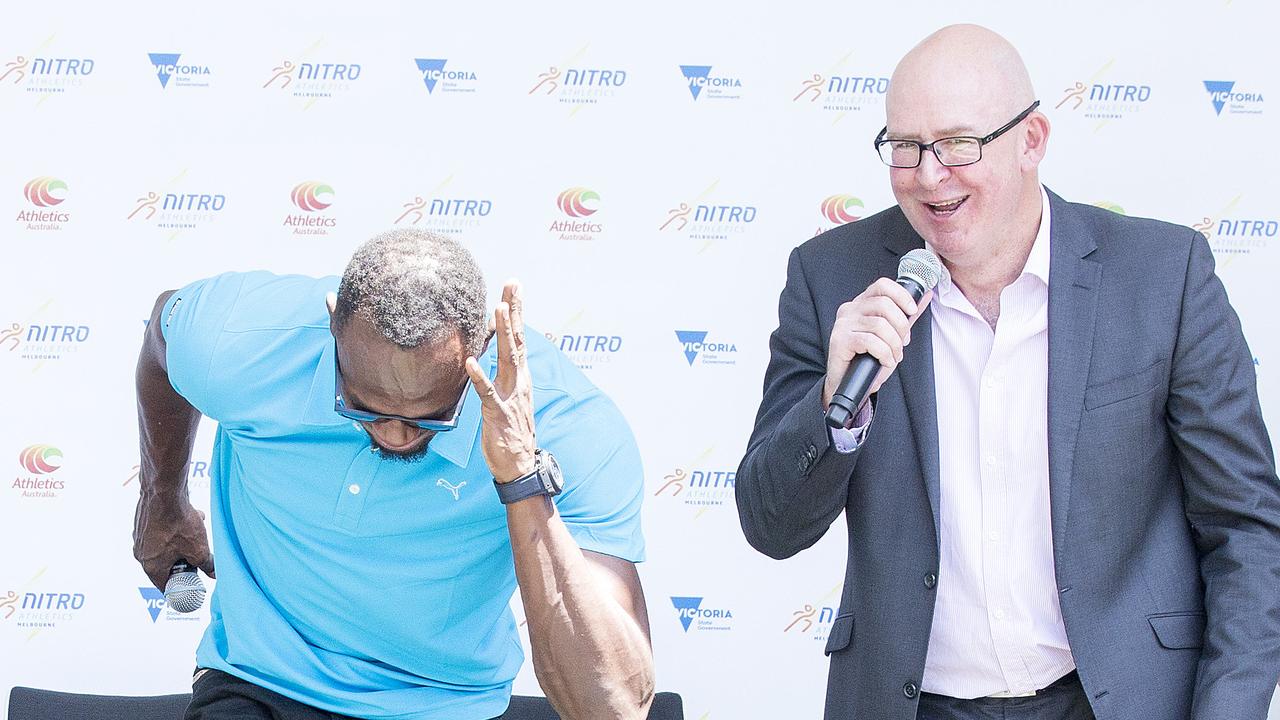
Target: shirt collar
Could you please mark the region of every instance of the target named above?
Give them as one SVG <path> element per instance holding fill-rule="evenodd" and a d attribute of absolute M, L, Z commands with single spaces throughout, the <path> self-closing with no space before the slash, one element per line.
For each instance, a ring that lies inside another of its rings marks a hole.
<path fill-rule="evenodd" d="M 482 401 L 473 385 L 468 391 L 457 426 L 451 431 L 439 433 L 430 440 L 427 454 L 435 454 L 461 468 L 467 466 L 480 430 Z M 314 375 L 307 406 L 304 412 L 303 423 L 307 425 L 334 426 L 348 424 L 352 422 L 334 412 L 334 402 L 336 394 L 335 375 L 335 346 L 330 338 L 322 352 Z M 496 374 L 497 364 L 496 344 L 490 342 L 490 346 L 480 358 L 480 365 L 487 368 L 491 381 Z"/>
<path fill-rule="evenodd" d="M 1051 216 L 1050 204 L 1046 190 L 1042 184 L 1040 191 L 1042 206 L 1039 227 L 1025 265 L 1019 277 L 1028 274 L 1035 276 L 1048 286 L 1050 270 Z M 938 299 L 948 303 L 959 290 L 953 285 L 949 271 L 944 264 L 937 288 Z"/>

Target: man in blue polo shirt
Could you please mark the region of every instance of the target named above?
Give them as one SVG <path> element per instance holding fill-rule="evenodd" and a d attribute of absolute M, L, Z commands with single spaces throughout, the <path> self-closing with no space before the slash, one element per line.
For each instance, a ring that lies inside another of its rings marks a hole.
<path fill-rule="evenodd" d="M 524 332 L 519 285 L 508 282 L 490 328 L 485 316 L 483 279 L 470 254 L 456 241 L 411 229 L 379 234 L 357 250 L 340 281 L 256 272 L 223 274 L 160 296 L 149 325 L 137 370 L 142 489 L 135 524 L 135 555 L 157 588 L 180 558 L 218 576 L 211 621 L 199 648 L 189 719 L 334 717 L 479 720 L 502 715 L 523 656 L 509 602 L 518 582 L 525 607 L 536 675 L 548 696 L 564 718 L 643 718 L 652 697 L 653 673 L 646 609 L 635 565 L 644 555 L 639 523 L 643 475 L 634 439 L 616 407 L 544 338 Z M 188 502 L 184 471 L 201 413 L 217 421 L 212 488 L 212 555 L 201 516 Z"/>

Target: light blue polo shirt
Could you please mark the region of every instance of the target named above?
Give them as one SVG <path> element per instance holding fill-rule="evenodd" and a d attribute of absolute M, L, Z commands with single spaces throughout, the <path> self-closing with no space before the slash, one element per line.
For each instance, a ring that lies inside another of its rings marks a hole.
<path fill-rule="evenodd" d="M 312 706 L 361 718 L 481 720 L 502 714 L 524 655 L 509 604 L 516 582 L 504 508 L 498 500 L 479 440 L 481 402 L 472 390 L 456 430 L 437 435 L 419 463 L 383 460 L 360 427 L 334 413 L 334 347 L 324 300 L 339 279 L 252 273 L 229 273 L 188 285 L 169 298 L 162 316 L 170 381 L 175 389 L 205 415 L 219 422 L 212 465 L 212 531 L 218 581 L 211 603 L 211 622 L 196 653 L 198 666 L 219 669 Z M 640 513 L 643 489 L 641 460 L 631 432 L 617 408 L 544 337 L 527 332 L 538 444 L 554 453 L 564 470 L 565 488 L 555 503 L 574 540 L 583 548 L 637 562 L 643 559 Z M 495 373 L 495 341 L 480 362 Z"/>

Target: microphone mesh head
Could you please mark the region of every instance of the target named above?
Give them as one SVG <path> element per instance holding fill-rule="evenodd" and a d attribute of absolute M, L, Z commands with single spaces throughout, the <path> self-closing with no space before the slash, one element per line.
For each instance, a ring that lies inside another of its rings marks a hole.
<path fill-rule="evenodd" d="M 196 611 L 203 605 L 207 591 L 203 583 L 195 572 L 180 572 L 171 576 L 166 584 L 164 595 L 168 606 L 175 611 L 181 613 L 188 613 Z"/>
<path fill-rule="evenodd" d="M 898 274 L 900 278 L 909 278 L 917 283 L 926 291 L 930 290 L 936 286 L 941 277 L 942 267 L 940 262 L 936 255 L 926 248 L 918 248 L 910 251 L 900 259 Z"/>

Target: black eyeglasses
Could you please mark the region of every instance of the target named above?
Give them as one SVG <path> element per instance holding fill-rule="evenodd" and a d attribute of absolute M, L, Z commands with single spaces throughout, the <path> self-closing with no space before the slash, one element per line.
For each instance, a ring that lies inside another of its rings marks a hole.
<path fill-rule="evenodd" d="M 338 363 L 335 343 L 335 412 L 348 419 L 364 423 L 374 423 L 390 421 L 398 421 L 418 428 L 435 432 L 446 432 L 456 428 L 472 384 L 469 375 L 465 383 L 460 396 L 449 418 L 445 419 L 423 418 L 409 418 L 396 415 L 377 413 L 350 408 L 344 403 L 342 377 Z"/>
<path fill-rule="evenodd" d="M 920 164 L 924 149 L 931 150 L 941 165 L 949 167 L 965 166 L 978 162 L 982 157 L 982 146 L 991 142 L 1014 127 L 1032 113 L 1040 104 L 1038 99 L 1013 119 L 998 129 L 983 137 L 961 136 L 944 138 L 928 143 L 922 143 L 910 140 L 886 139 L 887 127 L 881 130 L 873 143 L 882 161 L 888 166 L 898 168 L 914 168 Z"/>

